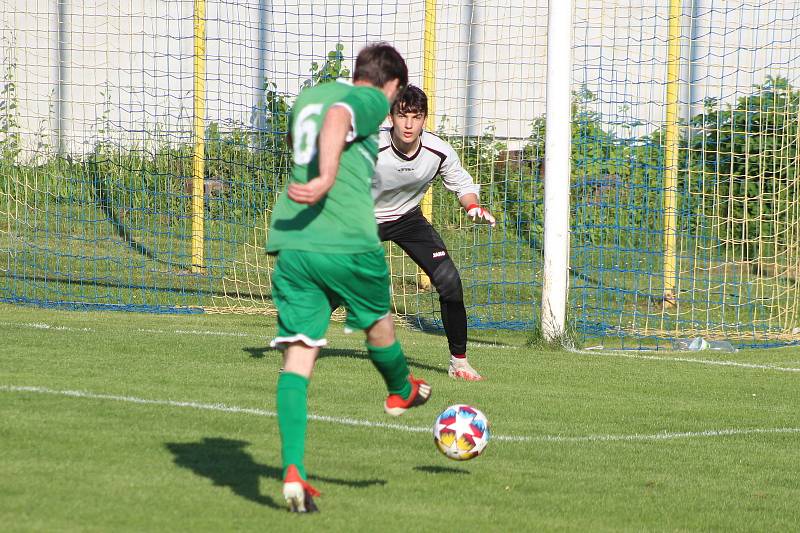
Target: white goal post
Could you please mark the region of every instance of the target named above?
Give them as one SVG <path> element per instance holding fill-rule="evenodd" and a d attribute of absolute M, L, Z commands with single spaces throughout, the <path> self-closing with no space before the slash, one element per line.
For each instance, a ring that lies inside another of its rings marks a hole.
<path fill-rule="evenodd" d="M 550 0 L 548 12 L 547 63 L 545 162 L 544 192 L 544 220 L 543 273 L 541 327 L 544 338 L 549 341 L 559 340 L 565 333 L 568 284 L 570 224 L 570 210 L 571 100 L 573 0 Z"/>

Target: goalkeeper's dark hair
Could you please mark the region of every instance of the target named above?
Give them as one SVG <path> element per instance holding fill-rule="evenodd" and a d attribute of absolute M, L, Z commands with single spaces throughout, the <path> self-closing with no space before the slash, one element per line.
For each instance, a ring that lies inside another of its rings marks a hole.
<path fill-rule="evenodd" d="M 398 78 L 400 89 L 408 84 L 408 70 L 405 61 L 399 52 L 392 46 L 386 43 L 377 43 L 368 46 L 360 51 L 356 60 L 353 77 L 353 81 L 366 81 L 377 87 L 382 88 L 386 83 Z"/>
<path fill-rule="evenodd" d="M 393 103 L 391 109 L 391 114 L 415 114 L 419 113 L 427 116 L 428 112 L 428 99 L 423 90 L 416 86 L 412 85 L 408 85 L 397 97 Z"/>

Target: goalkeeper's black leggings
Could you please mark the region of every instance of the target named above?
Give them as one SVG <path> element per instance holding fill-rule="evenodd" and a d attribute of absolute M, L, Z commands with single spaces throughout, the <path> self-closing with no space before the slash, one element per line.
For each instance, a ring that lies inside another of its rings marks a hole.
<path fill-rule="evenodd" d="M 426 273 L 439 294 L 442 318 L 449 345 L 450 353 L 458 355 L 466 353 L 467 335 L 467 327 L 462 285 L 459 273 L 441 237 L 422 214 L 421 209 L 418 207 L 404 215 L 399 220 L 378 224 L 379 236 L 382 241 L 393 241 Z"/>

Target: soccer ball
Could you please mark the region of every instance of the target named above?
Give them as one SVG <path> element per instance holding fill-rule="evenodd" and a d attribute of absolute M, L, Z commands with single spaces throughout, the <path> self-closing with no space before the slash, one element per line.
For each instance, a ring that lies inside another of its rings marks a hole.
<path fill-rule="evenodd" d="M 433 430 L 436 447 L 447 457 L 454 460 L 462 461 L 472 459 L 482 453 L 488 443 L 490 436 L 488 420 L 482 412 L 472 406 L 457 404 L 446 408 L 436 419 Z"/>

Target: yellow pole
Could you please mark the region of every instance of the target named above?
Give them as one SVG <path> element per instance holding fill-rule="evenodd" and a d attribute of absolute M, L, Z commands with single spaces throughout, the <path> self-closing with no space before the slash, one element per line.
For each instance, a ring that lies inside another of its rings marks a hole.
<path fill-rule="evenodd" d="M 428 113 L 426 127 L 429 131 L 435 130 L 435 76 L 436 42 L 436 0 L 425 0 L 425 16 L 423 62 L 423 90 L 428 98 Z M 428 220 L 432 220 L 433 193 L 432 188 L 424 195 L 421 205 L 422 213 Z M 426 290 L 431 284 L 427 275 L 419 271 L 419 285 Z"/>
<path fill-rule="evenodd" d="M 204 193 L 205 103 L 206 43 L 205 12 L 205 0 L 194 0 L 194 142 L 193 165 L 192 196 L 192 272 L 201 273 L 205 271 L 204 258 Z"/>
<path fill-rule="evenodd" d="M 677 194 L 678 156 L 678 113 L 680 41 L 681 0 L 670 0 L 666 102 L 665 161 L 664 208 L 664 246 L 663 281 L 664 291 L 663 295 L 665 302 L 674 304 L 676 300 L 676 272 L 677 252 L 676 248 L 677 234 L 677 208 L 678 198 Z"/>

